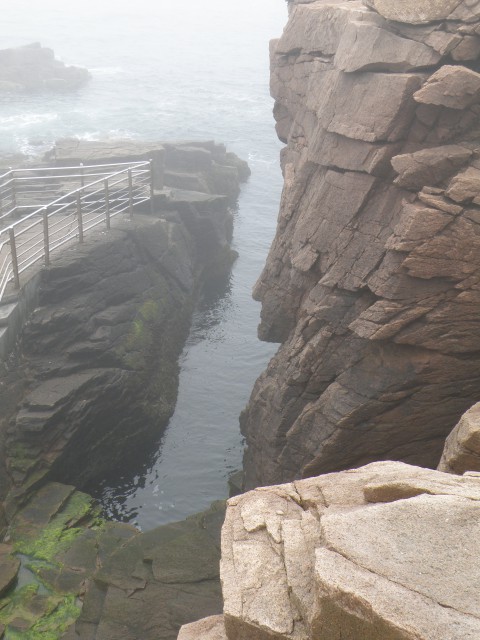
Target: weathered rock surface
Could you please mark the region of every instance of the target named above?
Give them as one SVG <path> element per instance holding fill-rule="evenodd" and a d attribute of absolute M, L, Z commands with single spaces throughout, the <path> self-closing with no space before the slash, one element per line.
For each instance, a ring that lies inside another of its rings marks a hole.
<path fill-rule="evenodd" d="M 480 19 L 476 2 L 391 2 L 384 0 L 359 1 L 295 0 L 283 36 L 271 45 L 272 72 L 271 83 L 279 138 L 288 144 L 281 154 L 285 182 L 277 231 L 265 268 L 253 293 L 262 303 L 261 339 L 284 343 L 257 382 L 241 422 L 248 446 L 245 462 L 247 488 L 343 469 L 386 458 L 437 467 L 446 437 L 464 411 L 477 401 L 480 393 L 479 322 L 480 181 L 478 71 Z"/>
<path fill-rule="evenodd" d="M 147 160 L 153 160 L 155 189 L 181 189 L 204 194 L 223 195 L 233 199 L 237 197 L 240 189 L 239 185 L 249 177 L 250 171 L 247 163 L 226 150 L 225 146 L 211 141 L 184 141 L 144 142 L 128 139 L 122 139 L 98 142 L 67 138 L 57 141 L 54 147 L 46 153 L 44 159 L 49 163 L 53 162 L 58 166 L 68 166 L 82 163 L 86 165 Z"/>
<path fill-rule="evenodd" d="M 7 92 L 49 90 L 59 91 L 72 90 L 80 87 L 87 83 L 90 77 L 86 69 L 73 66 L 67 66 L 62 62 L 55 59 L 53 50 L 43 47 L 38 42 L 22 47 L 0 50 L 0 93 Z"/>
<path fill-rule="evenodd" d="M 379 462 L 357 469 L 255 490 L 230 500 L 222 533 L 221 573 L 226 635 L 221 634 L 221 619 L 189 627 L 197 631 L 196 640 L 207 640 L 214 629 L 227 640 L 385 640 L 474 640 L 480 636 L 480 605 L 478 599 L 480 572 L 478 541 L 480 530 L 480 477 L 454 476 L 394 462 Z M 180 639 L 193 637 L 188 627 L 181 632 Z"/>
<path fill-rule="evenodd" d="M 439 2 L 438 0 L 402 0 L 402 2 L 395 2 L 395 0 L 364 0 L 366 5 L 373 8 L 386 18 L 396 21 L 414 24 L 419 24 L 439 21 L 444 20 L 455 20 L 474 21 L 480 19 L 480 3 L 476 0 L 443 0 Z"/>
<path fill-rule="evenodd" d="M 462 475 L 466 472 L 471 471 L 480 472 L 480 404 L 478 403 L 465 413 L 446 440 L 444 451 L 438 467 L 440 471 Z"/>
<path fill-rule="evenodd" d="M 181 223 L 137 215 L 132 223 L 121 223 L 106 236 L 99 234 L 60 254 L 50 268 L 42 272 L 38 304 L 23 332 L 19 366 L 25 381 L 19 404 L 12 413 L 2 415 L 4 428 L 8 426 L 6 448 L 8 474 L 14 487 L 8 502 L 9 513 L 15 508 L 17 494 L 22 495 L 29 486 L 35 487 L 47 474 L 82 486 L 87 480 L 119 463 L 124 455 L 128 455 L 142 433 L 146 435 L 167 420 L 173 410 L 176 398 L 177 359 L 188 329 L 195 283 L 195 248 L 191 237 Z"/>
<path fill-rule="evenodd" d="M 227 640 L 223 615 L 209 617 L 182 627 L 178 636 L 178 640 Z"/>

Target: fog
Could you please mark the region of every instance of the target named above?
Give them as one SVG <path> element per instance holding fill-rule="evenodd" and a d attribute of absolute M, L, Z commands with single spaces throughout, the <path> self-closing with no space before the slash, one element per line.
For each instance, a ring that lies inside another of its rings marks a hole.
<path fill-rule="evenodd" d="M 258 112 L 268 100 L 268 40 L 281 34 L 287 13 L 285 0 L 213 0 L 207 3 L 191 0 L 181 2 L 142 0 L 131 2 L 108 0 L 87 0 L 77 3 L 68 3 L 57 0 L 20 0 L 2 7 L 2 35 L 0 48 L 23 45 L 35 41 L 54 49 L 56 56 L 65 63 L 88 67 L 93 80 L 87 89 L 69 101 L 68 97 L 20 104 L 26 122 L 19 122 L 25 135 L 15 143 L 23 152 L 29 137 L 52 139 L 67 135 L 98 137 L 112 131 L 130 137 L 217 137 L 228 143 L 238 141 L 238 118 L 251 122 L 249 129 L 255 128 L 263 116 Z M 1 116 L 12 118 L 19 113 L 19 103 L 8 101 L 0 106 L 0 149 L 16 150 L 7 131 L 3 137 Z M 49 127 L 30 127 L 31 115 L 38 119 L 40 113 L 49 119 Z M 145 122 L 146 111 L 150 121 Z"/>

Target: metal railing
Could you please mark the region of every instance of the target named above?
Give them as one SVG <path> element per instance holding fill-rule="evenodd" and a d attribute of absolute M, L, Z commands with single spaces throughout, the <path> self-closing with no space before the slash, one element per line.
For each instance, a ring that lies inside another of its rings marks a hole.
<path fill-rule="evenodd" d="M 83 242 L 85 234 L 99 225 L 104 225 L 106 229 L 110 228 L 112 218 L 126 211 L 132 217 L 134 207 L 148 201 L 152 202 L 153 188 L 152 161 L 143 162 L 33 169 L 11 170 L 0 177 L 0 228 L 0 274 L 0 303 L 10 282 L 18 289 L 21 285 L 20 275 L 30 267 L 42 259 L 48 267 L 51 253 L 68 243 L 74 241 Z M 12 218 L 18 218 L 11 224 Z"/>

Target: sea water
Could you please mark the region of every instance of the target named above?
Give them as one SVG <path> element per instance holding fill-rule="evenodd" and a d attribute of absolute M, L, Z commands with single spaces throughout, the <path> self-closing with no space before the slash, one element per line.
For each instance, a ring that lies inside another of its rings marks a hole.
<path fill-rule="evenodd" d="M 243 445 L 237 418 L 247 401 L 254 382 L 277 347 L 257 341 L 256 333 L 260 306 L 251 299 L 252 288 L 261 271 L 274 232 L 281 188 L 278 158 L 281 145 L 276 138 L 268 87 L 268 41 L 280 35 L 288 13 L 284 0 L 87 0 L 77 3 L 62 0 L 19 0 L 2 4 L 2 33 L 0 49 L 38 41 L 54 49 L 56 56 L 65 62 L 89 68 L 92 82 L 74 93 L 0 96 L 0 153 L 41 153 L 60 137 L 71 136 L 94 140 L 128 138 L 141 140 L 214 139 L 249 162 L 253 175 L 242 189 L 235 218 L 234 248 L 240 253 L 229 279 L 207 289 L 195 313 L 192 329 L 181 359 L 180 387 L 177 408 L 166 430 L 154 446 L 143 447 L 141 442 L 127 465 L 91 489 L 110 517 L 134 523 L 145 529 L 182 518 L 207 507 L 212 500 L 226 497 L 228 474 L 241 467 Z"/>

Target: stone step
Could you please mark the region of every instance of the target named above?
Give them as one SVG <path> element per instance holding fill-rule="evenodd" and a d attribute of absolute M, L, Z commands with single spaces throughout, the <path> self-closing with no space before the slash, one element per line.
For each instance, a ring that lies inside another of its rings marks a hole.
<path fill-rule="evenodd" d="M 52 418 L 55 413 L 54 411 L 31 411 L 27 409 L 21 409 L 18 413 L 16 419 L 15 426 L 23 432 L 34 433 L 38 433 L 43 431 L 46 429 L 48 420 Z"/>

